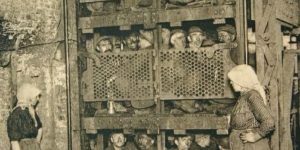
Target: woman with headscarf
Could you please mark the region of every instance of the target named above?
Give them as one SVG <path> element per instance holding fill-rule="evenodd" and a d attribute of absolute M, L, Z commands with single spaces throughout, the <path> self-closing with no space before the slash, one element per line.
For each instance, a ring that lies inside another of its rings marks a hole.
<path fill-rule="evenodd" d="M 11 113 L 8 118 L 7 123 L 7 128 L 8 134 L 11 144 L 11 150 L 40 150 L 40 142 L 42 138 L 42 124 L 37 114 L 36 113 L 35 108 L 41 96 L 41 91 L 33 85 L 29 84 L 24 84 L 17 90 L 17 98 L 18 100 L 16 106 L 12 109 Z"/>
<path fill-rule="evenodd" d="M 263 87 L 260 83 L 256 74 L 252 67 L 248 65 L 238 65 L 228 72 L 228 76 L 231 81 L 233 88 L 236 92 L 240 92 L 240 96 L 232 112 L 230 126 L 232 130 L 230 134 L 230 142 L 231 150 L 270 150 L 269 144 L 267 136 L 275 129 L 275 125 L 274 120 L 271 114 L 267 104 L 266 95 Z"/>

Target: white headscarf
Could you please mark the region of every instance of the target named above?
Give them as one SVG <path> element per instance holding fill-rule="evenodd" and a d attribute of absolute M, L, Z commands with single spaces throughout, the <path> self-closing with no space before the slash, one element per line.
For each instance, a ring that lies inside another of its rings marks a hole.
<path fill-rule="evenodd" d="M 264 104 L 267 104 L 267 101 L 265 92 L 264 88 L 259 81 L 257 76 L 254 70 L 251 66 L 244 64 L 240 65 L 238 65 L 231 69 L 228 74 L 229 79 L 240 86 L 244 88 L 249 89 L 255 90 L 260 94 L 263 99 Z"/>
<path fill-rule="evenodd" d="M 35 115 L 35 111 L 33 101 L 34 100 L 41 94 L 41 91 L 36 87 L 30 84 L 26 83 L 25 83 L 18 88 L 17 93 L 17 98 L 18 100 L 16 108 L 17 107 L 19 106 L 23 108 L 27 107 L 29 110 L 29 112 L 35 123 L 36 128 L 37 127 L 37 123 Z"/>

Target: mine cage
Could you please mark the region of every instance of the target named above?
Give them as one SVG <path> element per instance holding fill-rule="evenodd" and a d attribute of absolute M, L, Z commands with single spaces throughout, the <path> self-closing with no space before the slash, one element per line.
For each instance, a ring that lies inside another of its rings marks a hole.
<path fill-rule="evenodd" d="M 141 5 L 138 0 L 119 1 L 103 0 L 80 0 L 78 9 L 79 47 L 78 53 L 80 106 L 81 140 L 82 149 L 90 149 L 90 143 L 95 141 L 99 145 L 98 149 L 103 149 L 108 146 L 109 134 L 120 129 L 131 141 L 135 133 L 144 132 L 155 137 L 158 150 L 164 149 L 168 143 L 168 136 L 208 132 L 216 136 L 229 134 L 229 112 L 218 114 L 218 110 L 225 110 L 236 101 L 235 96 L 227 78 L 227 72 L 237 64 L 248 63 L 255 68 L 261 81 L 267 88 L 270 106 L 276 121 L 276 130 L 272 136 L 271 141 L 272 149 L 292 149 L 292 141 L 279 139 L 291 137 L 290 128 L 290 117 L 293 77 L 297 72 L 297 48 L 288 47 L 284 50 L 282 41 L 283 33 L 290 37 L 292 29 L 298 26 L 299 1 L 284 1 L 266 1 L 202 0 L 196 1 L 192 5 L 186 4 L 185 6 L 171 4 L 162 0 L 153 0 L 149 6 Z M 171 31 L 177 29 L 182 29 L 186 31 L 194 25 L 204 30 L 211 39 L 217 39 L 216 29 L 225 24 L 229 24 L 235 27 L 237 39 L 229 43 L 214 42 L 204 47 L 196 49 L 189 48 L 179 49 L 174 49 L 163 44 L 162 30 L 167 29 Z M 144 49 L 132 50 L 124 48 L 125 38 L 137 33 L 141 35 L 141 31 L 150 33 L 152 38 L 152 45 Z M 196 113 L 187 111 L 174 112 L 172 108 L 187 102 L 196 103 L 199 109 Z M 104 37 L 109 37 L 112 47 L 117 52 L 98 52 L 98 42 Z M 250 44 L 256 46 L 256 52 L 251 51 Z M 249 40 L 253 32 L 256 42 Z"/>

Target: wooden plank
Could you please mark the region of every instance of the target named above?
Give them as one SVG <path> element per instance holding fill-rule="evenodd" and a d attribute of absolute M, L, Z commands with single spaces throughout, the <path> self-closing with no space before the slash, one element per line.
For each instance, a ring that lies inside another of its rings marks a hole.
<path fill-rule="evenodd" d="M 258 30 L 257 30 L 255 35 L 256 37 L 256 67 L 257 75 L 260 81 L 263 81 L 264 76 L 265 72 L 265 64 L 264 51 L 262 47 L 263 45 L 261 35 L 265 33 Z M 257 28 L 262 20 L 263 8 L 263 1 L 254 1 L 254 7 L 255 9 L 253 10 L 255 14 L 255 25 Z"/>
<path fill-rule="evenodd" d="M 281 55 L 282 49 L 281 26 L 276 19 L 274 15 L 273 14 L 269 22 L 268 33 L 272 33 L 272 35 L 270 38 L 270 44 L 271 42 L 269 49 L 271 49 L 274 57 L 276 58 L 276 65 L 277 71 L 275 75 L 271 78 L 269 87 L 270 89 L 270 106 L 272 114 L 275 120 L 275 130 L 272 135 L 271 140 L 271 149 L 274 150 L 279 150 L 280 145 L 279 147 L 280 140 L 284 140 L 280 138 L 281 136 L 279 128 L 280 124 L 279 107 L 279 102 L 281 101 L 279 91 L 282 80 L 281 79 L 282 62 Z"/>
<path fill-rule="evenodd" d="M 129 11 L 118 13 L 114 13 L 100 16 L 82 17 L 79 18 L 78 29 L 89 29 L 101 27 L 122 26 L 127 26 L 140 24 L 144 24 L 144 20 L 145 21 L 149 20 L 152 24 L 159 22 L 179 22 L 184 21 L 201 20 L 215 18 L 233 18 L 235 15 L 234 6 L 230 5 L 226 5 L 222 6 L 204 7 L 192 8 L 188 8 L 168 10 L 160 10 L 156 12 L 155 11 L 145 12 L 137 12 Z"/>
<path fill-rule="evenodd" d="M 262 17 L 259 23 L 257 30 L 259 33 L 264 33 L 266 29 L 267 25 L 269 22 L 270 18 L 274 12 L 274 5 L 267 5 L 264 12 Z"/>
<path fill-rule="evenodd" d="M 263 47 L 264 47 L 264 53 L 267 63 L 269 64 L 267 65 L 274 66 L 275 62 L 276 64 L 275 60 L 275 56 L 271 51 L 271 49 L 267 46 L 266 42 Z"/>
<path fill-rule="evenodd" d="M 244 5 L 245 1 L 236 1 L 236 13 L 235 20 L 237 34 L 236 37 L 238 44 L 237 52 L 234 53 L 238 53 L 235 55 L 238 56 L 237 63 L 240 64 L 244 64 L 246 62 L 245 59 L 245 46 L 246 48 L 245 41 L 245 33 L 248 31 L 245 31 L 244 26 L 245 26 L 244 17 L 247 17 L 244 14 Z"/>
<path fill-rule="evenodd" d="M 67 93 L 68 98 L 70 101 L 70 111 L 68 108 L 68 121 L 68 134 L 69 132 L 68 139 L 68 149 L 78 150 L 83 145 L 82 143 L 82 139 L 80 127 L 81 127 L 80 116 L 81 108 L 80 110 L 79 93 L 79 88 L 78 67 L 77 61 L 78 56 L 77 51 L 78 53 L 77 46 L 77 15 L 76 17 L 77 1 L 75 0 L 67 0 L 69 1 L 64 3 L 67 4 L 67 16 L 68 21 L 67 22 L 67 33 L 68 39 L 69 47 L 69 64 L 65 64 L 70 66 L 69 67 L 69 72 L 67 72 L 67 81 L 69 78 L 69 85 L 67 85 L 68 95 Z"/>
<path fill-rule="evenodd" d="M 161 10 L 158 12 L 159 16 L 158 18 L 159 18 L 158 22 L 179 22 L 183 21 L 202 20 L 214 18 L 233 18 L 235 15 L 234 6 L 230 5 L 225 5 L 223 6 L 201 7 L 195 8 L 171 9 L 173 10 Z"/>
<path fill-rule="evenodd" d="M 124 115 L 119 114 L 111 115 L 107 115 L 103 114 L 98 116 L 93 117 L 89 117 L 83 118 L 83 128 L 87 130 L 104 129 L 147 129 L 151 130 L 158 129 L 167 129 L 165 130 L 172 129 L 180 130 L 193 129 L 228 129 L 229 127 L 228 121 L 228 117 L 224 116 L 221 117 L 213 115 L 206 114 L 172 115 L 147 115 L 147 117 L 139 115 Z"/>
<path fill-rule="evenodd" d="M 282 103 L 281 110 L 282 110 L 280 116 L 282 124 L 281 127 L 281 132 L 282 139 L 286 139 L 283 141 L 281 139 L 281 145 L 280 143 L 281 148 L 292 149 L 291 133 L 290 122 L 291 104 L 292 96 L 293 90 L 292 92 L 293 84 L 293 78 L 295 61 L 294 60 L 294 54 L 285 54 L 283 58 L 283 62 L 282 79 L 281 94 L 283 99 L 281 100 L 285 103 Z"/>
<path fill-rule="evenodd" d="M 263 86 L 267 86 L 269 83 L 271 79 L 274 72 L 274 68 L 276 67 L 273 66 L 268 66 L 265 73 L 262 83 Z"/>

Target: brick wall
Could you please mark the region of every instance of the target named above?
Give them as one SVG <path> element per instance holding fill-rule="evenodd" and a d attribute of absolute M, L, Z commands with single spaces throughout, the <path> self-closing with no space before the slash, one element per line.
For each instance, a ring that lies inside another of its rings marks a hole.
<path fill-rule="evenodd" d="M 9 150 L 9 141 L 7 135 L 6 124 L 7 118 L 9 114 L 10 106 L 11 94 L 10 73 L 10 67 L 5 68 L 1 68 L 0 66 L 0 96 L 1 94 L 0 101 L 0 142 L 0 149 L 3 150 Z"/>

